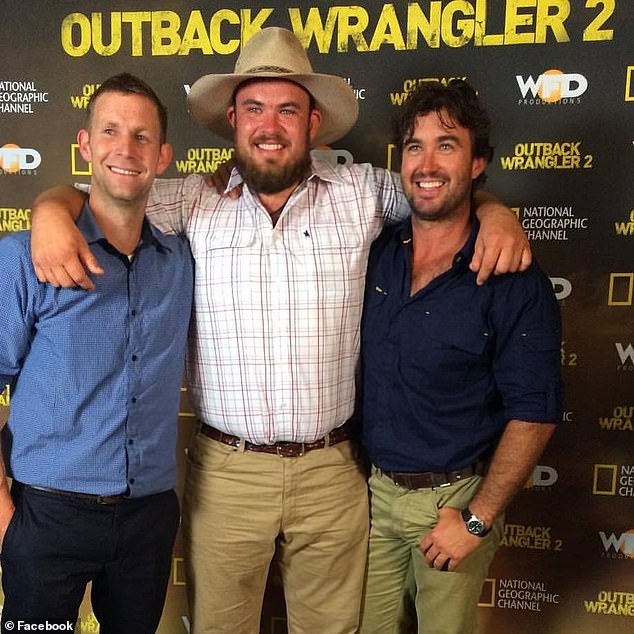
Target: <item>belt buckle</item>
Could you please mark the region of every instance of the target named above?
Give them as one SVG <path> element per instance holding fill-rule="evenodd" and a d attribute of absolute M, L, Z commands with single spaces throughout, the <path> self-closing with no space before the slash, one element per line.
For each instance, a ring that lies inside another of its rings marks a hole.
<path fill-rule="evenodd" d="M 276 443 L 276 452 L 279 457 L 299 457 L 303 456 L 305 452 L 304 447 L 304 443 L 296 443 L 285 441 L 280 441 Z M 298 444 L 301 446 L 299 453 L 295 453 L 294 447 Z"/>

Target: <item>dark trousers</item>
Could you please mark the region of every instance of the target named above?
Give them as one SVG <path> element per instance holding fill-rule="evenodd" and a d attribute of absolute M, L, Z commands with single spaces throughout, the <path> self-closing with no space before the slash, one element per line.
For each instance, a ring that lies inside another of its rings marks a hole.
<path fill-rule="evenodd" d="M 2 616 L 2 632 L 17 631 L 17 623 L 75 623 L 87 583 L 92 580 L 91 602 L 102 634 L 151 634 L 155 632 L 161 616 L 171 567 L 172 549 L 179 521 L 179 509 L 177 497 L 173 491 L 123 501 L 111 506 L 41 491 L 14 482 L 12 490 L 16 510 L 6 533 L 1 553 L 2 579 L 5 600 Z M 13 626 L 5 627 L 10 620 Z"/>

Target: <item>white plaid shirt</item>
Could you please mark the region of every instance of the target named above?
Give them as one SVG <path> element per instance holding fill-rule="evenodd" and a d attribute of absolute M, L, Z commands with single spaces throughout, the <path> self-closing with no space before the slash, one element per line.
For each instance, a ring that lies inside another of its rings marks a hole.
<path fill-rule="evenodd" d="M 200 176 L 156 181 L 148 204 L 147 215 L 164 232 L 186 233 L 196 262 L 194 304 L 188 354 L 188 385 L 194 411 L 201 421 L 223 431 L 263 445 L 279 441 L 312 442 L 344 423 L 354 411 L 355 373 L 359 355 L 359 333 L 368 251 L 387 219 L 397 221 L 410 212 L 402 193 L 399 177 L 370 165 L 334 166 L 314 160 L 312 174 L 290 197 L 275 227 L 261 202 L 245 187 L 237 201 L 217 194 Z M 242 182 L 240 174 L 234 169 L 228 189 Z"/>

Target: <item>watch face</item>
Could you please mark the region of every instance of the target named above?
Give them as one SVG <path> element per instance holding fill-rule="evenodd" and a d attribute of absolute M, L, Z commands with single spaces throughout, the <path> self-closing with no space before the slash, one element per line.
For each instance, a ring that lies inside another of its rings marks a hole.
<path fill-rule="evenodd" d="M 480 520 L 474 519 L 470 519 L 467 523 L 467 530 L 471 533 L 476 535 L 480 535 L 485 532 L 485 528 L 483 524 Z"/>

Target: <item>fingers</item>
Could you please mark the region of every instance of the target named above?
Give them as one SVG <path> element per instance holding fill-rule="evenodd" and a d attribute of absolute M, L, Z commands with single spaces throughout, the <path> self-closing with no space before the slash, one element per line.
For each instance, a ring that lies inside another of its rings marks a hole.
<path fill-rule="evenodd" d="M 424 555 L 428 565 L 432 568 L 443 571 L 452 571 L 456 566 L 450 556 L 442 552 L 436 547 L 434 545 L 430 545 L 425 549 L 422 542 L 420 547 Z"/>
<path fill-rule="evenodd" d="M 507 247 L 497 251 L 490 249 L 485 250 L 476 248 L 470 264 L 470 269 L 478 274 L 476 281 L 478 285 L 483 285 L 491 274 L 498 275 L 526 270 L 532 264 L 532 255 L 529 247 L 519 250 L 515 248 Z"/>
<path fill-rule="evenodd" d="M 524 271 L 531 265 L 532 261 L 532 253 L 529 246 L 526 246 L 522 251 L 521 259 L 520 264 L 519 270 Z"/>
<path fill-rule="evenodd" d="M 91 273 L 95 275 L 103 275 L 104 271 L 91 251 L 87 245 L 80 247 L 79 255 L 79 259 L 84 265 L 88 270 Z"/>
<path fill-rule="evenodd" d="M 53 286 L 59 288 L 72 288 L 78 286 L 86 290 L 94 290 L 94 284 L 88 275 L 83 265 L 79 260 L 75 258 L 67 264 L 48 268 L 42 267 L 34 267 L 38 280 L 43 283 L 49 283 Z M 97 264 L 97 268 L 100 269 Z"/>

